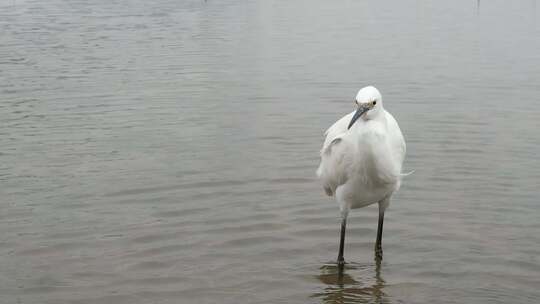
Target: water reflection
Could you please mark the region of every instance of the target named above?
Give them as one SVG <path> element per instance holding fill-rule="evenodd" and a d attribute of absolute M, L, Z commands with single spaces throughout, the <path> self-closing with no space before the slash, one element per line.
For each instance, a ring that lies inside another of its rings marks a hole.
<path fill-rule="evenodd" d="M 390 299 L 383 291 L 385 286 L 385 282 L 381 275 L 381 264 L 379 260 L 369 264 L 347 264 L 344 270 L 340 271 L 339 267 L 334 264 L 328 264 L 321 267 L 321 271 L 317 278 L 320 282 L 327 285 L 322 292 L 313 294 L 313 297 L 322 298 L 321 303 L 329 304 L 354 303 L 390 303 Z M 359 274 L 356 279 L 352 274 Z"/>

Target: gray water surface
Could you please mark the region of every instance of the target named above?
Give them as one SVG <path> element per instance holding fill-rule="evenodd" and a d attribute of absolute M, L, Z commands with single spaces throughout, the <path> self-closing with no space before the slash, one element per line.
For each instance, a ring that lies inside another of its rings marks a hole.
<path fill-rule="evenodd" d="M 0 303 L 506 303 L 536 303 L 540 301 L 540 134 L 540 10 L 535 0 L 505 1 L 338 1 L 308 0 L 144 1 L 11 0 L 0 3 Z M 373 206 L 351 212 L 345 255 L 349 263 L 344 276 L 339 279 L 335 269 L 340 221 L 337 204 L 325 194 L 315 177 L 324 130 L 335 120 L 354 109 L 353 99 L 358 89 L 371 83 L 381 90 L 386 107 L 397 119 L 409 145 L 404 171 L 416 170 L 404 182 L 387 212 L 383 242 L 384 260 L 379 266 L 372 259 L 378 209 Z"/>

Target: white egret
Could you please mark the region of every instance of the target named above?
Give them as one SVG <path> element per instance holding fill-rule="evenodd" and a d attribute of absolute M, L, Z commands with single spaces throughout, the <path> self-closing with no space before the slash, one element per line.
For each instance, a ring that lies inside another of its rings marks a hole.
<path fill-rule="evenodd" d="M 382 97 L 378 90 L 372 86 L 361 88 L 356 96 L 355 101 L 357 109 L 343 117 L 332 125 L 325 133 L 326 137 L 321 152 L 321 161 L 317 174 L 322 181 L 325 192 L 330 196 L 335 197 L 341 211 L 342 220 L 338 261 L 338 265 L 343 266 L 345 262 L 343 257 L 345 234 L 347 217 L 350 210 L 367 206 L 375 203 L 379 204 L 379 214 L 377 236 L 375 246 L 375 256 L 379 261 L 382 257 L 382 246 L 381 246 L 384 215 L 386 209 L 389 205 L 392 194 L 399 189 L 402 175 L 401 171 L 406 149 L 404 138 L 398 124 L 392 115 L 383 108 Z"/>

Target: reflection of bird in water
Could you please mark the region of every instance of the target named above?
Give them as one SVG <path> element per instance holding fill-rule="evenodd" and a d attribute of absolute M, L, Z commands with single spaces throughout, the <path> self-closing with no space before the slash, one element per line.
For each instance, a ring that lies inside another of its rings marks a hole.
<path fill-rule="evenodd" d="M 361 208 L 375 203 L 379 204 L 379 217 L 375 252 L 378 259 L 382 259 L 382 249 L 381 245 L 384 213 L 389 204 L 392 194 L 399 189 L 402 175 L 401 171 L 405 153 L 405 142 L 398 124 L 392 115 L 383 108 L 382 97 L 378 90 L 372 86 L 368 86 L 359 91 L 354 101 L 357 107 L 356 111 L 344 116 L 330 127 L 325 133 L 326 137 L 321 152 L 321 162 L 316 174 L 320 177 L 327 195 L 334 196 L 339 205 L 342 218 L 338 265 L 343 266 L 344 262 L 343 252 L 347 217 L 350 209 Z"/>
<path fill-rule="evenodd" d="M 374 281 L 371 285 L 362 287 L 363 283 L 356 280 L 350 275 L 342 271 L 342 267 L 334 265 L 326 265 L 321 268 L 321 274 L 317 276 L 318 280 L 328 286 L 320 293 L 315 293 L 312 297 L 317 297 L 322 299 L 322 303 L 329 304 L 354 303 L 390 303 L 390 300 L 383 291 L 386 282 L 381 278 L 380 271 L 380 261 L 376 261 L 376 265 L 367 265 L 362 267 L 358 267 L 348 264 L 345 269 L 357 270 L 361 268 L 365 270 L 374 269 L 374 277 L 365 277 L 362 281 Z"/>

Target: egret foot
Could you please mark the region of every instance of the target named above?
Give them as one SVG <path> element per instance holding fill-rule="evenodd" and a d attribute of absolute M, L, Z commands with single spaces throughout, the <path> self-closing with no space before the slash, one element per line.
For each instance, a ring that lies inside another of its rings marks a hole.
<path fill-rule="evenodd" d="M 338 275 L 341 276 L 342 276 L 344 272 L 345 261 L 341 256 L 337 261 L 337 267 Z"/>
<path fill-rule="evenodd" d="M 375 246 L 375 256 L 376 260 L 382 260 L 383 256 L 383 252 L 381 247 L 379 246 Z"/>

